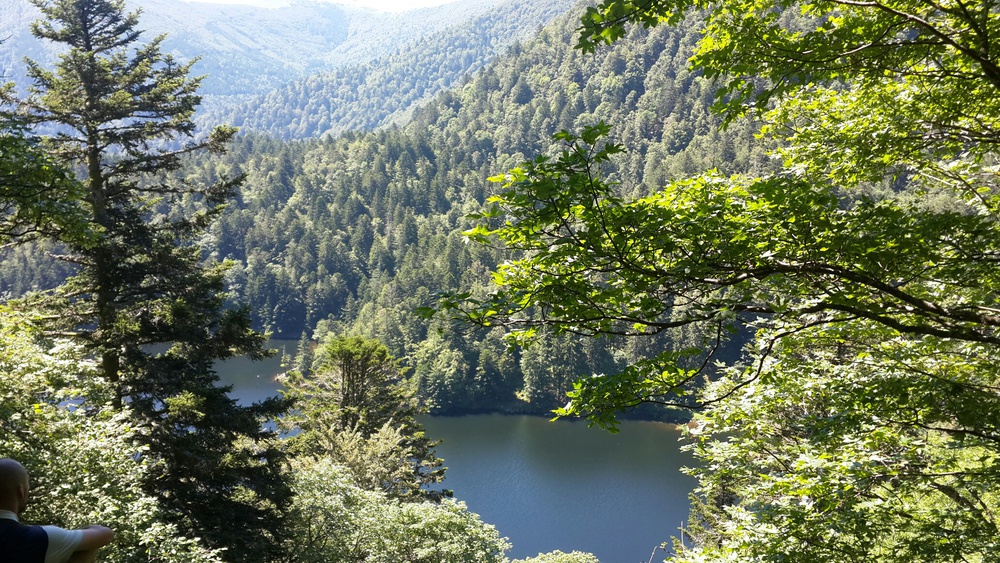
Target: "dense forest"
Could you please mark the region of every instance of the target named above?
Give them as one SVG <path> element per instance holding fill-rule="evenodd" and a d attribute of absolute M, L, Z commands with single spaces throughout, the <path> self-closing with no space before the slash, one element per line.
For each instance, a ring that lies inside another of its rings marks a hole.
<path fill-rule="evenodd" d="M 177 177 L 208 181 L 227 174 L 247 174 L 241 192 L 216 223 L 203 243 L 214 259 L 234 259 L 227 281 L 240 300 L 250 304 L 258 327 L 280 338 L 318 341 L 329 332 L 362 334 L 380 340 L 409 365 L 420 397 L 435 411 L 501 410 L 544 413 L 565 403 L 565 394 L 579 374 L 612 372 L 650 350 L 666 345 L 683 349 L 700 336 L 679 331 L 642 342 L 580 339 L 553 335 L 524 351 L 510 349 L 501 330 L 469 331 L 440 320 L 428 321 L 417 313 L 443 291 L 486 291 L 492 270 L 506 255 L 467 243 L 462 231 L 475 225 L 467 216 L 479 211 L 496 186 L 487 179 L 513 166 L 528 155 L 548 150 L 554 132 L 604 120 L 621 125 L 614 131 L 630 148 L 615 165 L 626 193 L 642 194 L 670 179 L 714 167 L 728 173 L 761 171 L 772 165 L 748 121 L 739 122 L 720 132 L 720 119 L 710 112 L 715 91 L 711 83 L 686 69 L 697 36 L 697 28 L 638 30 L 608 51 L 589 57 L 572 48 L 580 15 L 578 8 L 454 88 L 421 106 L 406 124 L 373 132 L 348 132 L 334 137 L 288 143 L 250 132 L 234 140 L 226 156 L 194 158 Z M 25 247 L 4 274 L 4 286 L 16 293 L 58 282 L 59 266 L 38 266 L 35 252 Z M 328 89 L 351 91 L 356 87 L 352 73 L 331 74 L 325 88 L 304 98 L 322 101 Z M 299 91 L 286 100 L 278 89 L 261 108 L 296 108 Z M 392 104 L 393 82 L 375 87 L 372 105 Z M 274 131 L 302 123 L 278 121 L 271 126 Z M 291 113 L 306 115 L 305 107 Z"/>
<path fill-rule="evenodd" d="M 240 200 L 216 223 L 212 248 L 219 257 L 238 260 L 230 275 L 239 295 L 252 305 L 261 327 L 285 338 L 314 337 L 314 329 L 361 333 L 379 339 L 410 364 L 421 396 L 437 409 L 491 409 L 519 398 L 545 410 L 562 403 L 577 374 L 615 371 L 645 350 L 671 343 L 684 348 L 697 334 L 665 334 L 646 343 L 554 337 L 513 355 L 497 330 L 485 334 L 430 324 L 416 313 L 442 291 L 485 292 L 493 268 L 508 256 L 496 250 L 468 244 L 462 232 L 474 225 L 468 216 L 478 211 L 496 187 L 486 179 L 549 147 L 552 133 L 603 120 L 621 125 L 614 134 L 627 141 L 628 151 L 615 165 L 627 193 L 641 194 L 666 180 L 713 167 L 730 173 L 760 171 L 771 165 L 748 122 L 739 122 L 722 133 L 710 111 L 715 92 L 710 83 L 685 69 L 697 29 L 638 31 L 600 56 L 587 57 L 572 48 L 580 11 L 574 11 L 462 84 L 420 108 L 405 126 L 369 133 L 348 133 L 332 138 L 281 145 L 252 134 L 241 139 L 224 159 L 206 162 L 203 169 L 246 172 L 247 181 Z"/>
<path fill-rule="evenodd" d="M 1000 18 L 992 7 L 924 2 L 716 2 L 610 0 L 582 4 L 535 32 L 564 2 L 513 3 L 398 52 L 282 85 L 253 101 L 204 114 L 246 126 L 197 132 L 198 68 L 167 53 L 163 38 L 138 40 L 141 19 L 119 0 L 35 0 L 41 19 L 29 32 L 66 53 L 25 67 L 30 88 L 0 90 L 0 188 L 4 302 L 0 307 L 0 454 L 26 461 L 46 502 L 32 507 L 31 518 L 79 527 L 97 516 L 120 533 L 107 556 L 116 561 L 505 561 L 506 540 L 439 488 L 444 470 L 415 418 L 419 412 L 555 412 L 614 430 L 622 414 L 685 419 L 700 485 L 672 561 L 990 561 L 997 549 L 998 312 L 996 142 L 1000 73 L 995 57 Z M 300 342 L 281 397 L 241 407 L 218 386 L 214 363 L 237 355 L 264 358 L 268 335 Z M 533 31 L 495 58 L 496 38 L 527 27 Z M 530 562 L 593 562 L 588 554 L 549 553 Z"/>
<path fill-rule="evenodd" d="M 414 108 L 483 66 L 512 43 L 529 37 L 556 16 L 565 12 L 572 3 L 568 0 L 516 0 L 504 3 L 482 15 L 423 38 L 399 51 L 366 63 L 345 65 L 327 74 L 314 74 L 238 104 L 229 104 L 215 111 L 202 113 L 202 120 L 209 123 L 230 123 L 248 131 L 264 132 L 281 139 L 318 137 L 325 134 L 367 130 L 391 123 L 405 123 Z"/>
<path fill-rule="evenodd" d="M 96 522 L 115 531 L 97 543 L 105 559 L 117 561 L 483 561 L 508 562 L 508 541 L 439 486 L 445 471 L 415 416 L 426 409 L 416 397 L 405 367 L 381 341 L 347 332 L 329 333 L 315 346 L 303 346 L 302 369 L 285 374 L 283 395 L 249 405 L 238 404 L 217 381 L 216 363 L 239 355 L 260 360 L 271 354 L 251 310 L 233 292 L 244 269 L 230 260 L 212 260 L 219 250 L 208 245 L 223 214 L 240 211 L 235 199 L 247 176 L 222 169 L 240 162 L 220 157 L 235 140 L 236 129 L 223 125 L 197 136 L 194 115 L 201 80 L 191 75 L 193 61 L 180 62 L 164 52 L 163 36 L 140 42 L 139 15 L 115 0 L 40 0 L 32 34 L 65 50 L 51 68 L 29 59 L 25 75 L 33 84 L 23 96 L 14 87 L 0 91 L 0 196 L 4 204 L 0 232 L 7 257 L 4 272 L 11 273 L 22 264 L 33 269 L 27 277 L 13 276 L 0 309 L 0 455 L 21 461 L 30 473 L 32 498 L 45 500 L 28 503 L 27 479 L 9 477 L 12 462 L 5 460 L 0 502 L 30 522 L 45 522 L 86 531 Z M 592 563 L 590 554 L 552 552 L 525 561 Z M 263 161 L 274 140 L 238 140 L 239 148 Z"/>

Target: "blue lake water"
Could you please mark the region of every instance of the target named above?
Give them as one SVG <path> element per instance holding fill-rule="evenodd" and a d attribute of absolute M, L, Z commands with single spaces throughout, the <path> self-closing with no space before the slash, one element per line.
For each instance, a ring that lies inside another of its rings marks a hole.
<path fill-rule="evenodd" d="M 522 558 L 558 549 L 567 552 L 574 550 L 593 552 L 604 563 L 643 563 L 663 560 L 666 554 L 656 546 L 669 541 L 687 517 L 689 505 L 687 496 L 696 482 L 680 472 L 680 466 L 692 464 L 690 456 L 680 451 L 679 433 L 672 425 L 644 422 L 624 422 L 618 434 L 611 434 L 576 421 L 551 422 L 538 416 L 476 415 L 460 417 L 422 417 L 429 437 L 442 441 L 437 450 L 448 468 L 444 487 L 450 489 L 485 521 L 492 524 L 514 545 L 508 556 Z M 277 393 L 273 376 L 282 371 L 280 356 L 260 363 L 236 359 L 218 366 L 222 383 L 234 386 L 233 396 L 246 404 Z M 272 343 L 292 350 L 295 342 Z"/>
<path fill-rule="evenodd" d="M 657 546 L 669 539 L 688 516 L 688 493 L 694 488 L 694 480 L 680 473 L 680 466 L 691 463 L 690 458 L 679 450 L 679 432 L 667 424 L 640 422 L 624 422 L 619 433 L 613 435 L 580 422 L 568 421 L 551 422 L 540 417 L 493 415 L 456 417 L 428 417 L 423 420 L 429 436 L 443 440 L 437 451 L 448 468 L 445 485 L 488 523 L 494 524 L 513 543 L 512 557 L 525 557 L 558 549 L 565 552 L 576 550 L 592 552 L 604 563 L 646 563 Z M 663 561 L 664 552 L 659 551 L 653 561 Z"/>

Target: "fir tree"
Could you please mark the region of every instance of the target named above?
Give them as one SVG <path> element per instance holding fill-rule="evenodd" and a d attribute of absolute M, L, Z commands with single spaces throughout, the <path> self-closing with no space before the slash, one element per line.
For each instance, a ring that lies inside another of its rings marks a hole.
<path fill-rule="evenodd" d="M 421 412 L 411 390 L 406 386 L 399 362 L 380 341 L 357 336 L 340 336 L 330 335 L 316 352 L 316 360 L 309 375 L 290 371 L 284 378 L 287 396 L 294 402 L 296 414 L 285 418 L 285 422 L 296 435 L 291 440 L 293 451 L 318 458 L 329 456 L 349 467 L 360 465 L 350 462 L 352 455 L 344 451 L 360 449 L 355 447 L 345 447 L 344 443 L 387 440 L 393 442 L 391 450 L 399 452 L 400 469 L 394 476 L 377 479 L 380 488 L 390 495 L 405 499 L 437 498 L 450 495 L 449 491 L 431 491 L 425 487 L 443 481 L 445 469 L 433 450 L 438 443 L 425 436 L 423 427 L 415 418 Z M 371 459 L 383 445 L 371 449 L 361 465 L 388 465 L 383 463 L 373 463 Z"/>
<path fill-rule="evenodd" d="M 81 195 L 81 187 L 67 170 L 52 161 L 38 143 L 37 139 L 29 135 L 24 124 L 14 116 L 0 117 L 0 247 L 22 243 L 44 235 L 83 242 L 88 232 L 85 216 L 70 202 Z M 1 91 L 5 91 L 12 86 L 8 85 Z"/>
<path fill-rule="evenodd" d="M 137 27 L 139 12 L 126 13 L 122 0 L 35 0 L 44 17 L 32 26 L 33 35 L 68 47 L 51 71 L 29 60 L 28 75 L 35 82 L 26 100 L 4 99 L 26 123 L 56 132 L 46 139 L 52 156 L 76 170 L 87 195 L 78 202 L 98 236 L 85 244 L 68 241 L 69 252 L 61 258 L 78 265 L 78 273 L 57 291 L 28 301 L 49 311 L 53 330 L 82 339 L 100 361 L 100 371 L 116 391 L 108 400 L 133 414 L 147 454 L 162 462 L 146 486 L 160 497 L 182 529 L 205 540 L 212 547 L 224 547 L 233 561 L 272 560 L 274 515 L 288 495 L 277 465 L 279 455 L 270 433 L 262 430 L 261 419 L 278 415 L 284 406 L 276 400 L 248 407 L 238 406 L 217 383 L 213 362 L 242 354 L 258 360 L 267 355 L 264 336 L 252 330 L 247 308 L 226 308 L 225 264 L 203 266 L 202 251 L 194 241 L 217 216 L 242 179 L 226 177 L 211 185 L 191 185 L 168 174 L 179 169 L 184 155 L 199 150 L 221 151 L 235 130 L 220 126 L 204 139 L 196 138 L 193 117 L 200 79 L 190 77 L 191 62 L 181 64 L 160 51 L 163 35 L 143 44 Z M 198 204 L 199 212 L 184 212 Z"/>

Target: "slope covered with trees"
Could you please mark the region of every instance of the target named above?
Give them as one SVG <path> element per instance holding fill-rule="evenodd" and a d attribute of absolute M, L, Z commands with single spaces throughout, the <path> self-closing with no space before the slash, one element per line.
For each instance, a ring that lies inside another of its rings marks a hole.
<path fill-rule="evenodd" d="M 383 13 L 324 2 L 250 2 L 258 5 L 151 0 L 129 4 L 142 9 L 144 24 L 151 36 L 166 33 L 163 49 L 183 63 L 201 56 L 194 72 L 206 76 L 201 92 L 207 107 L 228 107 L 250 96 L 258 96 L 293 81 L 348 65 L 358 65 L 389 56 L 424 39 L 470 23 L 503 5 L 506 0 L 461 0 L 442 6 L 414 10 L 404 13 Z M 0 75 L 23 86 L 27 85 L 21 61 L 26 56 L 47 64 L 54 62 L 57 54 L 53 46 L 32 36 L 28 27 L 40 14 L 29 0 L 2 0 L 0 9 Z"/>
<path fill-rule="evenodd" d="M 347 131 L 369 130 L 390 123 L 405 123 L 414 108 L 482 67 L 516 41 L 528 38 L 541 27 L 570 7 L 573 0 L 513 0 L 498 5 L 485 14 L 422 38 L 389 55 L 376 58 L 366 63 L 345 65 L 329 73 L 314 74 L 238 104 L 229 104 L 205 115 L 209 121 L 232 123 L 245 131 L 265 132 L 277 138 L 292 139 L 315 137 Z"/>
<path fill-rule="evenodd" d="M 636 30 L 606 52 L 587 56 L 573 49 L 580 11 L 567 16 L 418 110 L 407 125 L 370 133 L 348 132 L 334 138 L 287 143 L 252 134 L 237 138 L 226 157 L 197 157 L 176 179 L 212 179 L 224 174 L 247 174 L 242 191 L 203 240 L 214 258 L 235 260 L 226 282 L 251 307 L 258 326 L 284 338 L 321 338 L 326 332 L 355 332 L 380 339 L 411 368 L 422 397 L 437 409 L 548 409 L 562 404 L 575 376 L 585 373 L 613 372 L 647 349 L 658 349 L 673 340 L 679 348 L 696 335 L 680 330 L 643 342 L 616 343 L 550 335 L 542 343 L 521 353 L 508 351 L 501 331 L 469 334 L 426 321 L 414 311 L 433 303 L 435 291 L 486 291 L 490 271 L 506 254 L 467 244 L 461 232 L 475 224 L 465 216 L 478 211 L 495 187 L 485 179 L 548 147 L 552 133 L 603 120 L 619 124 L 613 133 L 630 148 L 613 163 L 627 193 L 643 194 L 670 179 L 715 166 L 725 172 L 760 171 L 773 165 L 753 137 L 753 125 L 743 120 L 722 131 L 710 109 L 715 89 L 686 65 L 698 36 L 694 25 L 681 29 Z M 33 254 L 15 252 L 3 272 L 5 288 L 43 287 L 52 270 L 39 267 Z"/>
<path fill-rule="evenodd" d="M 102 560 L 121 562 L 323 561 L 506 562 L 507 541 L 460 503 L 420 488 L 440 480 L 443 469 L 413 416 L 417 411 L 411 388 L 400 384 L 397 364 L 382 344 L 359 338 L 330 338 L 317 357 L 314 376 L 290 382 L 298 410 L 275 398 L 249 406 L 238 405 L 217 382 L 214 362 L 237 355 L 261 358 L 263 335 L 251 329 L 247 310 L 229 301 L 223 282 L 227 264 L 204 260 L 198 239 L 215 219 L 241 177 L 221 174 L 209 181 L 175 177 L 185 156 L 222 149 L 234 131 L 224 126 L 197 140 L 191 118 L 198 99 L 189 64 L 178 64 L 161 52 L 162 39 L 139 44 L 138 15 L 114 0 L 38 0 L 43 17 L 33 25 L 33 34 L 63 45 L 64 53 L 54 67 L 28 63 L 35 85 L 23 99 L 3 90 L 0 144 L 5 156 L 0 194 L 4 245 L 23 245 L 40 237 L 50 241 L 73 270 L 65 284 L 0 304 L 0 456 L 21 459 L 32 474 L 32 501 L 24 520 L 73 528 L 96 520 L 116 530 L 116 541 L 101 552 Z M 294 439 L 280 440 L 271 427 L 280 416 L 283 428 L 302 430 Z M 59 134 L 35 137 L 30 125 L 57 123 Z M 330 397 L 340 397 L 339 410 L 329 414 L 324 403 Z M 339 423 L 326 428 L 332 413 Z"/>
<path fill-rule="evenodd" d="M 251 134 L 239 140 L 231 153 L 221 159 L 204 159 L 194 171 L 200 175 L 239 171 L 248 175 L 242 198 L 221 219 L 213 233 L 214 255 L 236 260 L 229 282 L 253 307 L 261 326 L 289 339 L 324 331 L 357 332 L 382 340 L 411 367 L 422 396 L 439 409 L 488 408 L 515 404 L 515 393 L 544 410 L 562 402 L 574 376 L 582 373 L 612 371 L 642 348 L 688 338 L 682 334 L 663 335 L 657 342 L 625 344 L 552 336 L 549 342 L 519 354 L 507 351 L 500 332 L 473 334 L 438 329 L 414 311 L 431 303 L 437 291 L 485 291 L 491 270 L 505 254 L 467 244 L 461 231 L 474 225 L 466 216 L 477 211 L 494 188 L 486 178 L 547 147 L 554 132 L 603 119 L 622 124 L 615 132 L 631 149 L 614 164 L 630 193 L 645 193 L 665 180 L 712 166 L 731 172 L 760 170 L 772 165 L 752 138 L 751 124 L 740 121 L 722 133 L 709 109 L 715 92 L 710 83 L 685 67 L 696 38 L 695 29 L 638 31 L 605 53 L 588 57 L 573 49 L 579 12 L 567 17 L 420 109 L 406 126 L 369 133 L 348 133 L 332 138 L 286 144 Z"/>

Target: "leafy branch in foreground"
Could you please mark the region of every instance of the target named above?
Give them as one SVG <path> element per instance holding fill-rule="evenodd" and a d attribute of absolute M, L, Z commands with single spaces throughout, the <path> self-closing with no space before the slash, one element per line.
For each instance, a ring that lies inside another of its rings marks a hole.
<path fill-rule="evenodd" d="M 590 52 L 623 36 L 632 23 L 650 27 L 662 24 L 676 25 L 688 16 L 703 21 L 703 36 L 691 61 L 693 67 L 718 84 L 716 109 L 730 120 L 749 112 L 765 120 L 764 133 L 785 139 L 788 149 L 781 152 L 789 166 L 827 175 L 842 187 L 889 177 L 918 180 L 927 185 L 962 191 L 969 198 L 977 199 L 977 190 L 992 191 L 1000 104 L 1000 60 L 995 53 L 1000 21 L 994 2 L 969 4 L 923 0 L 855 1 L 847 0 L 754 0 L 746 2 L 690 0 L 605 0 L 588 9 L 581 21 L 579 48 Z"/>
<path fill-rule="evenodd" d="M 733 331 L 745 324 L 756 327 L 780 323 L 786 331 L 864 319 L 883 324 L 903 334 L 999 344 L 1000 311 L 994 290 L 1000 283 L 996 266 L 1000 254 L 997 225 L 987 216 L 958 211 L 933 211 L 890 200 L 862 199 L 845 205 L 833 186 L 814 183 L 793 174 L 762 178 L 724 178 L 712 173 L 673 183 L 649 197 L 622 202 L 598 175 L 598 169 L 617 149 L 612 145 L 596 150 L 600 128 L 593 128 L 579 138 L 564 132 L 558 138 L 569 145 L 557 158 L 540 157 L 504 177 L 504 189 L 490 200 L 489 217 L 504 216 L 507 222 L 493 230 L 482 226 L 466 234 L 482 243 L 495 241 L 521 252 L 523 257 L 500 265 L 493 277 L 499 289 L 484 300 L 452 295 L 441 304 L 482 325 L 504 324 L 526 338 L 539 326 L 588 335 L 642 336 L 689 324 L 708 323 Z M 607 388 L 620 384 L 623 392 L 641 378 L 645 389 L 638 395 L 651 400 L 674 392 L 693 378 L 689 370 L 679 367 L 675 353 L 638 363 L 621 375 L 593 378 L 577 387 L 576 398 L 565 414 L 596 414 L 636 402 Z M 678 404 L 701 407 L 702 401 L 684 400 Z M 587 392 L 596 385 L 602 392 Z"/>
<path fill-rule="evenodd" d="M 580 48 L 591 51 L 624 35 L 630 22 L 650 27 L 694 16 L 705 24 L 692 66 L 720 84 L 717 107 L 729 120 L 749 112 L 765 122 L 764 133 L 781 140 L 785 171 L 764 178 L 726 177 L 710 172 L 670 183 L 647 198 L 622 200 L 597 172 L 609 155 L 594 149 L 594 133 L 560 136 L 570 146 L 556 159 L 539 158 L 511 172 L 487 219 L 506 223 L 469 233 L 478 240 L 494 240 L 524 253 L 495 270 L 496 293 L 486 299 L 447 295 L 442 305 L 477 323 L 512 326 L 525 338 L 538 326 L 592 335 L 640 336 L 680 326 L 714 325 L 716 335 L 746 325 L 755 335 L 740 363 L 717 367 L 710 381 L 699 381 L 685 356 L 654 352 L 619 374 L 582 378 L 562 414 L 586 415 L 602 426 L 614 426 L 615 412 L 647 400 L 700 407 L 693 426 L 699 483 L 691 523 L 673 561 L 727 561 L 985 561 L 995 559 L 997 540 L 1000 374 L 995 370 L 999 340 L 996 153 L 1000 78 L 996 56 L 1000 16 L 993 5 L 904 0 L 857 2 L 844 0 L 782 1 L 603 0 L 582 17 Z"/>

